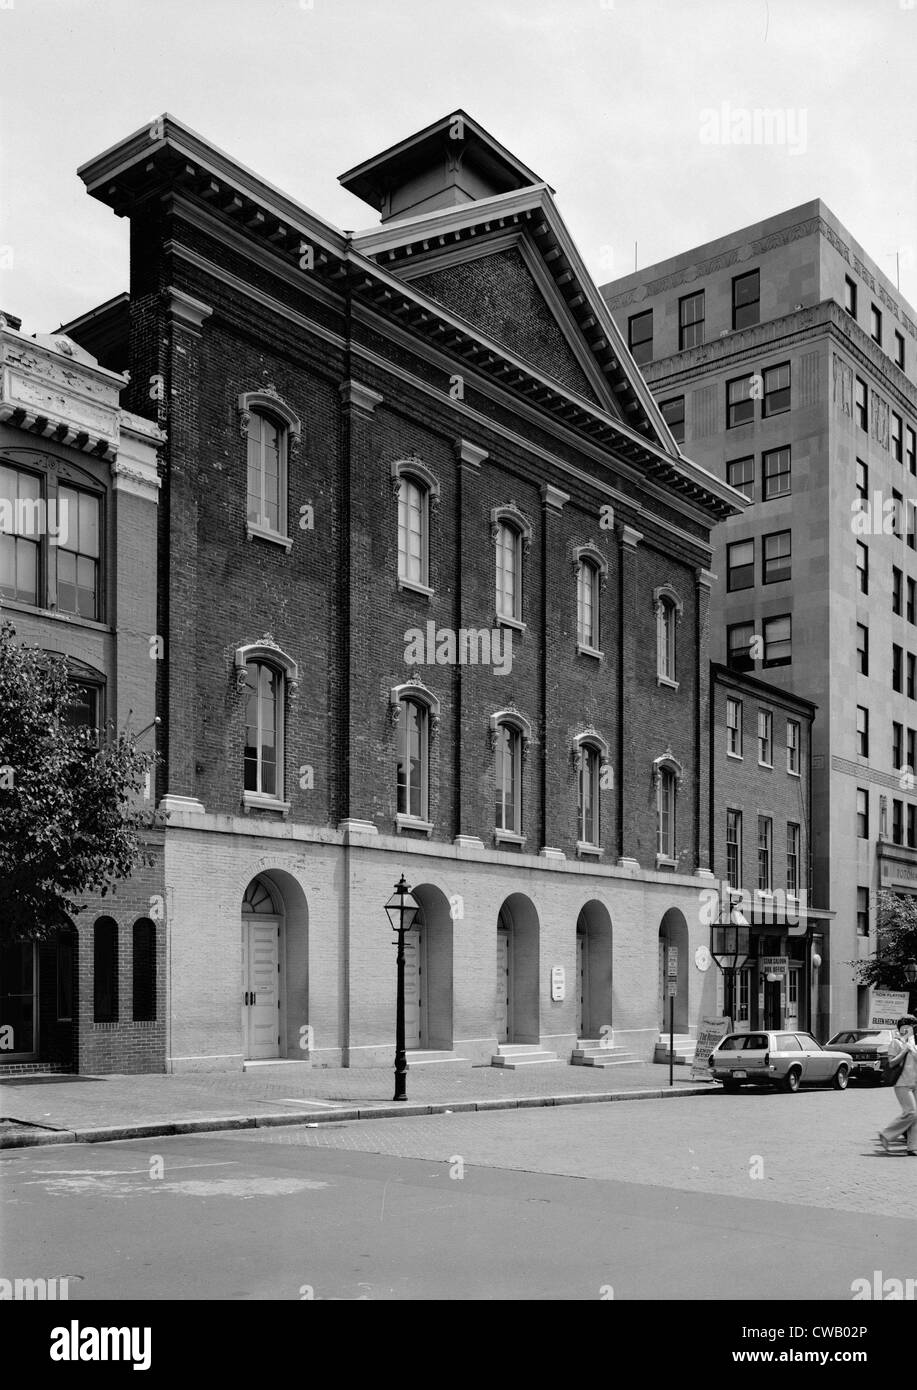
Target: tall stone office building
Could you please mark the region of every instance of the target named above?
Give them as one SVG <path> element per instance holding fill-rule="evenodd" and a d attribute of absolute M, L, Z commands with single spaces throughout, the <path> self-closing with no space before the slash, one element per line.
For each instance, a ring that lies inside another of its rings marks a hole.
<path fill-rule="evenodd" d="M 880 887 L 917 891 L 917 799 L 907 769 L 917 762 L 917 539 L 914 519 L 917 494 L 917 316 L 882 271 L 818 199 L 688 251 L 604 286 L 603 293 L 684 454 L 745 493 L 752 505 L 717 528 L 711 620 L 711 657 L 814 702 L 811 865 L 815 904 L 829 912 L 823 928 L 830 947 L 821 982 L 829 989 L 831 1027 L 862 1021 L 868 1002 L 848 963 L 875 951 L 875 894 Z"/>

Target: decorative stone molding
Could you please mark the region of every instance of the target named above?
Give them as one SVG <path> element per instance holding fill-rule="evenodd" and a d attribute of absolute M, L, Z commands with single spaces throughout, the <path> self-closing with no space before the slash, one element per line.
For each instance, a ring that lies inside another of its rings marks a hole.
<path fill-rule="evenodd" d="M 456 835 L 453 840 L 453 845 L 463 850 L 484 850 L 486 847 L 482 839 L 476 836 L 460 835 Z"/>
<path fill-rule="evenodd" d="M 340 821 L 337 828 L 339 833 L 343 835 L 346 843 L 352 835 L 371 836 L 378 836 L 379 832 L 376 826 L 371 822 L 353 818 L 347 818 Z"/>
<path fill-rule="evenodd" d="M 606 557 L 593 540 L 589 539 L 586 543 L 572 547 L 571 564 L 574 577 L 578 577 L 585 561 L 591 562 L 598 571 L 600 592 L 604 592 L 607 588 L 609 567 Z"/>
<path fill-rule="evenodd" d="M 658 620 L 661 616 L 664 603 L 668 601 L 675 610 L 677 620 L 680 620 L 683 614 L 683 604 L 677 592 L 667 583 L 653 590 L 653 607 Z"/>
<path fill-rule="evenodd" d="M 559 513 L 570 499 L 570 494 L 565 492 L 551 484 L 545 483 L 542 487 L 541 492 L 545 509 Z"/>
<path fill-rule="evenodd" d="M 175 813 L 201 815 L 206 814 L 206 809 L 203 803 L 196 798 L 177 794 L 167 793 L 161 798 L 158 809 L 161 813 L 168 814 Z"/>
<path fill-rule="evenodd" d="M 462 465 L 466 466 L 475 471 L 479 471 L 482 464 L 489 456 L 488 451 L 484 450 L 462 438 L 458 438 L 453 442 L 458 462 Z"/>
<path fill-rule="evenodd" d="M 389 709 L 389 726 L 395 728 L 400 722 L 402 703 L 407 697 L 416 700 L 426 708 L 429 722 L 429 730 L 431 742 L 438 736 L 441 722 L 441 702 L 422 682 L 419 676 L 415 675 L 406 682 L 390 688 Z"/>
<path fill-rule="evenodd" d="M 344 404 L 356 408 L 372 416 L 376 408 L 383 403 L 384 396 L 359 382 L 353 380 L 349 380 L 340 384 L 338 389 Z"/>
<path fill-rule="evenodd" d="M 658 791 L 661 781 L 661 773 L 664 768 L 674 773 L 676 790 L 680 790 L 683 780 L 683 765 L 675 758 L 670 744 L 664 753 L 656 758 L 653 763 L 653 786 Z"/>
<path fill-rule="evenodd" d="M 574 737 L 571 748 L 571 755 L 574 768 L 579 773 L 582 769 L 584 760 L 583 755 L 584 747 L 591 746 L 599 752 L 600 770 L 604 771 L 611 766 L 609 744 L 604 738 L 593 726 L 589 726 Z"/>
<path fill-rule="evenodd" d="M 634 550 L 643 538 L 643 534 L 626 524 L 622 524 L 619 534 L 622 545 L 628 549 Z"/>
<path fill-rule="evenodd" d="M 437 477 L 417 455 L 411 455 L 392 461 L 390 467 L 390 474 L 393 494 L 396 498 L 400 496 L 401 480 L 405 477 L 412 477 L 418 480 L 426 490 L 431 514 L 435 518 L 439 513 L 441 494 L 441 486 Z"/>
<path fill-rule="evenodd" d="M 491 534 L 494 545 L 498 542 L 501 523 L 506 523 L 513 527 L 521 534 L 523 555 L 528 557 L 534 532 L 532 524 L 528 518 L 513 501 L 491 509 Z"/>
<path fill-rule="evenodd" d="M 521 736 L 521 760 L 524 767 L 527 762 L 533 741 L 531 723 L 518 709 L 513 700 L 509 705 L 491 715 L 489 721 L 489 739 L 491 751 L 495 752 L 498 746 L 500 725 L 505 724 L 515 729 Z"/>
<path fill-rule="evenodd" d="M 26 338 L 11 329 L 0 330 L 0 421 L 110 461 L 117 456 L 120 440 L 119 395 L 127 379 L 100 367 L 93 357 L 61 334 L 40 340 Z"/>
<path fill-rule="evenodd" d="M 710 591 L 717 579 L 716 575 L 709 571 L 704 569 L 698 569 L 696 572 L 696 583 L 699 588 Z"/>
<path fill-rule="evenodd" d="M 257 390 L 240 393 L 237 403 L 239 413 L 240 433 L 243 438 L 247 436 L 252 413 L 261 413 L 279 418 L 286 429 L 291 441 L 298 442 L 301 436 L 301 424 L 299 416 L 280 396 L 275 387 L 270 384 Z"/>
<path fill-rule="evenodd" d="M 240 692 L 245 689 L 246 677 L 246 665 L 250 662 L 259 661 L 281 670 L 284 674 L 286 688 L 291 696 L 295 694 L 299 681 L 298 663 L 283 651 L 275 641 L 270 633 L 266 633 L 262 638 L 255 642 L 243 645 L 235 649 L 233 663 L 235 669 L 237 688 Z"/>
<path fill-rule="evenodd" d="M 167 308 L 175 321 L 199 336 L 204 322 L 213 314 L 213 308 L 183 291 L 170 286 L 165 292 Z"/>

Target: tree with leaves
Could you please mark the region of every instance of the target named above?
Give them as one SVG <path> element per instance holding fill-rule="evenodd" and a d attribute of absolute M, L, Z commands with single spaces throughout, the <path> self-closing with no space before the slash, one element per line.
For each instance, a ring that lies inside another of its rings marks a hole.
<path fill-rule="evenodd" d="M 877 899 L 877 951 L 865 961 L 850 962 L 860 983 L 882 989 L 904 990 L 909 988 L 905 971 L 906 966 L 917 959 L 917 896 L 896 894 L 888 890 L 881 890 Z"/>
<path fill-rule="evenodd" d="M 136 869 L 154 862 L 143 831 L 156 821 L 139 803 L 155 755 L 138 750 L 133 733 L 75 727 L 66 716 L 72 697 L 66 659 L 51 659 L 39 649 L 18 643 L 11 622 L 0 622 L 0 932 L 5 940 L 47 939 L 85 908 L 82 899 L 89 894 L 104 896 Z"/>

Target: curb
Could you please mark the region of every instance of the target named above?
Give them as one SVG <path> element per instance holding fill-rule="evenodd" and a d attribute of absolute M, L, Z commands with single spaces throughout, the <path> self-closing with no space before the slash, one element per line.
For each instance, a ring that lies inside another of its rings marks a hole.
<path fill-rule="evenodd" d="M 721 1094 L 721 1088 L 708 1085 L 686 1086 L 678 1090 L 657 1088 L 637 1091 L 512 1098 L 492 1098 L 476 1101 L 437 1102 L 412 1104 L 390 1103 L 373 1106 L 349 1107 L 303 1114 L 280 1113 L 251 1116 L 207 1117 L 196 1119 L 143 1123 L 37 1133 L 28 1133 L 0 1136 L 0 1149 L 20 1148 L 52 1144 L 99 1143 L 123 1140 L 276 1127 L 313 1127 L 345 1121 L 426 1116 L 435 1114 L 481 1112 L 567 1105 L 607 1103 Z"/>

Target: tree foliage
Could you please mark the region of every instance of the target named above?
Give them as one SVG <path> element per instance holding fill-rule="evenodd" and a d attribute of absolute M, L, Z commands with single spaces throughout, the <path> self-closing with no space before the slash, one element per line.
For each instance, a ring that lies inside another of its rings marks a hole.
<path fill-rule="evenodd" d="M 139 799 L 155 755 L 137 749 L 133 733 L 73 727 L 65 717 L 71 698 L 66 659 L 50 659 L 39 649 L 18 644 L 12 624 L 0 622 L 0 931 L 6 939 L 39 939 L 52 934 L 86 906 L 81 900 L 90 893 L 104 896 L 137 868 L 153 862 L 143 831 L 156 821 Z"/>
<path fill-rule="evenodd" d="M 901 990 L 908 988 L 905 971 L 908 962 L 917 960 L 917 896 L 899 895 L 887 890 L 881 890 L 877 899 L 877 949 L 875 954 L 864 961 L 851 962 L 860 983 L 886 989 Z"/>

